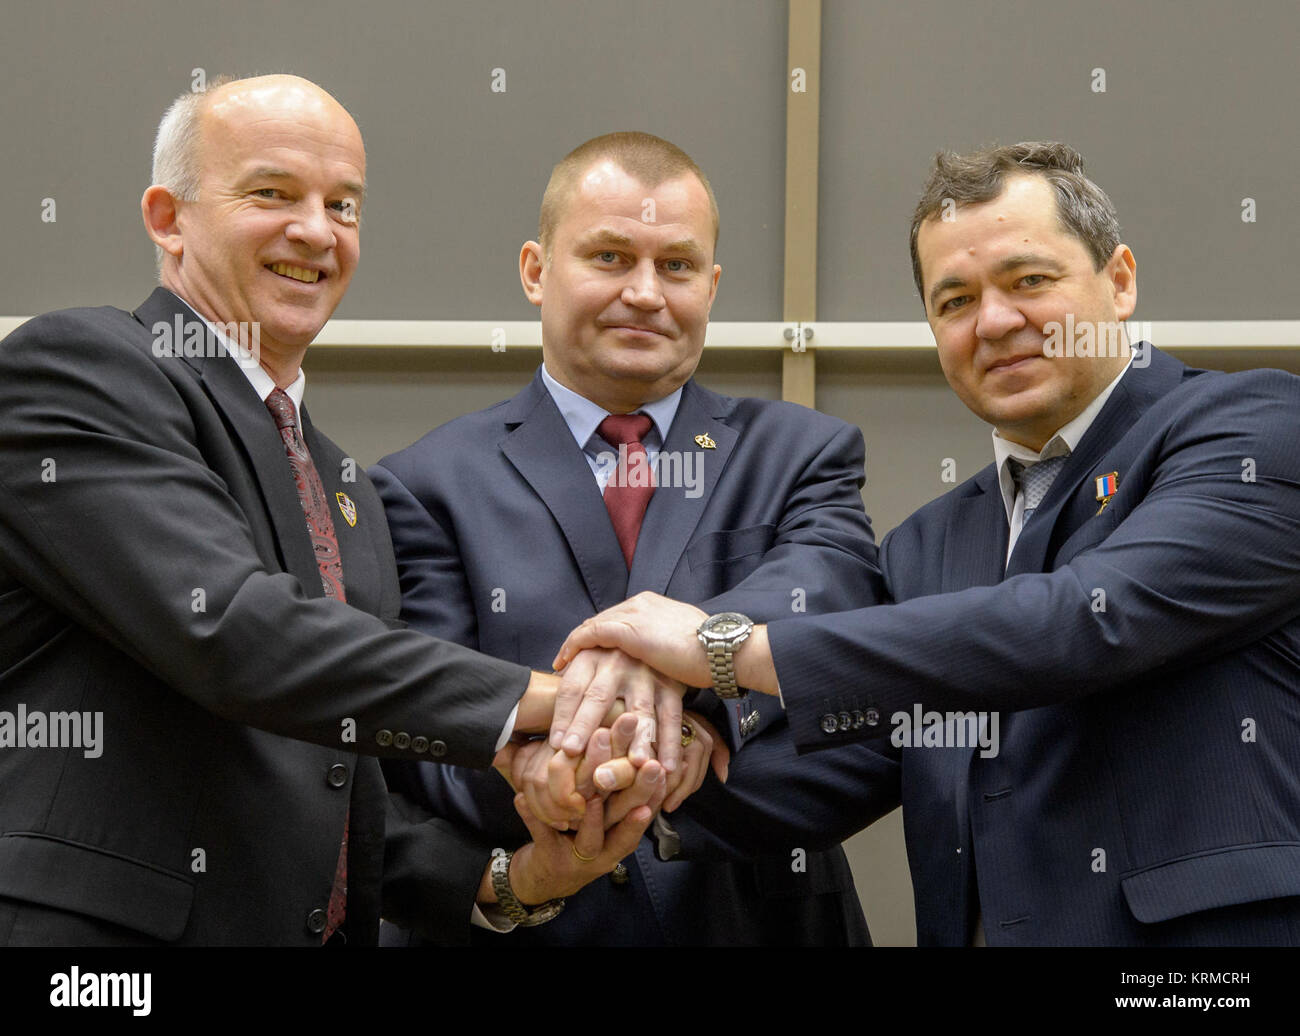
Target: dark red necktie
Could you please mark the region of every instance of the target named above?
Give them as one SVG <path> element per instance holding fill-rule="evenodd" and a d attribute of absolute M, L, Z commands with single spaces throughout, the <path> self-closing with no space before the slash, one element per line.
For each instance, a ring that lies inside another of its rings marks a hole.
<path fill-rule="evenodd" d="M 611 445 L 620 448 L 618 463 L 604 491 L 604 500 L 627 565 L 631 567 L 643 518 L 655 488 L 646 449 L 641 441 L 652 427 L 651 417 L 638 413 L 627 415 L 609 415 L 599 424 L 598 433 Z"/>
<path fill-rule="evenodd" d="M 265 402 L 274 419 L 285 445 L 287 457 L 311 539 L 326 596 L 346 603 L 340 552 L 323 484 L 298 427 L 296 409 L 290 397 L 281 388 L 275 388 Z M 350 808 L 347 816 L 333 884 L 327 910 L 327 919 L 322 942 L 328 941 L 345 920 L 347 888 L 347 851 Z"/>

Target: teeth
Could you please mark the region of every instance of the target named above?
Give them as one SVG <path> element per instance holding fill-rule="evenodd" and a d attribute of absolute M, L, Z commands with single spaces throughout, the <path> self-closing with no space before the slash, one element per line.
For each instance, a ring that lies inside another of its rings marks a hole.
<path fill-rule="evenodd" d="M 276 263 L 269 266 L 274 273 L 307 283 L 316 283 L 320 276 L 319 271 L 309 270 L 282 263 Z"/>

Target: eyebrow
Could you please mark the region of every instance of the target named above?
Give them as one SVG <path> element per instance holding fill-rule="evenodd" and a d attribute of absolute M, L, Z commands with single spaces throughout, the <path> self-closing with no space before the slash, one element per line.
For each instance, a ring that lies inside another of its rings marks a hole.
<path fill-rule="evenodd" d="M 1053 272 L 1063 272 L 1065 267 L 1057 261 L 1047 256 L 1035 253 L 1022 253 L 1010 256 L 998 263 L 994 270 L 994 274 L 1004 274 L 1025 266 L 1036 266 L 1045 268 Z M 937 299 L 942 293 L 954 288 L 965 287 L 967 283 L 962 277 L 950 276 L 939 281 L 932 288 L 929 298 L 931 309 L 936 303 Z"/>

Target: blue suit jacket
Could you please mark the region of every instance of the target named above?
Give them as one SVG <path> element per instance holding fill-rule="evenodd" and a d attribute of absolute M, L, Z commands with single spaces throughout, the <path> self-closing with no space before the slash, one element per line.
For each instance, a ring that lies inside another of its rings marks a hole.
<path fill-rule="evenodd" d="M 370 471 L 389 514 L 403 594 L 403 616 L 414 628 L 544 669 L 569 631 L 589 616 L 645 589 L 719 610 L 740 610 L 760 621 L 801 610 L 826 611 L 874 604 L 881 585 L 869 523 L 862 509 L 863 443 L 858 429 L 816 412 L 785 403 L 721 397 L 688 382 L 663 449 L 699 455 L 704 479 L 697 496 L 664 485 L 651 498 L 629 574 L 592 471 L 539 376 L 513 400 L 448 423 Z M 631 879 L 623 886 L 602 878 L 575 895 L 556 922 L 504 936 L 475 930 L 475 938 L 494 944 L 678 944 L 867 943 L 869 938 L 839 841 L 895 804 L 897 762 L 860 745 L 799 761 L 777 702 L 756 694 L 740 710 L 762 709 L 760 721 L 734 759 L 725 787 L 713 777 L 670 819 L 691 862 L 659 860 L 649 837 L 627 861 Z M 399 764 L 386 771 L 409 816 L 456 822 L 481 834 L 484 866 L 492 846 L 516 847 L 530 840 L 501 777 L 448 766 Z M 459 918 L 439 930 L 422 917 L 392 918 L 441 941 L 466 941 L 473 899 L 466 897 Z M 719 728 L 739 739 L 737 708 L 712 713 Z M 385 865 L 390 875 L 407 871 L 407 862 L 391 854 Z M 706 433 L 717 447 L 704 450 L 693 440 Z"/>
<path fill-rule="evenodd" d="M 993 466 L 922 509 L 891 533 L 882 547 L 883 567 L 896 607 L 772 624 L 768 633 L 800 750 L 890 731 L 895 711 L 1001 710 L 1000 752 L 989 759 L 970 748 L 908 747 L 903 760 L 903 808 L 921 944 L 969 943 L 977 900 L 989 944 L 1294 944 L 1300 941 L 1300 554 L 1300 379 L 1274 370 L 1227 375 L 1192 370 L 1152 349 L 1150 367 L 1129 369 L 1019 538 L 1004 577 L 1008 526 Z M 1117 471 L 1118 491 L 1102 511 L 1094 479 Z M 860 729 L 843 731 L 839 713 L 866 717 Z"/>

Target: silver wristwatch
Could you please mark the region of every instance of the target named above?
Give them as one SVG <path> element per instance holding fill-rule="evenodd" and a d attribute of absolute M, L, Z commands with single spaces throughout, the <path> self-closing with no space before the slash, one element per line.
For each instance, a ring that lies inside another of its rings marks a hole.
<path fill-rule="evenodd" d="M 706 650 L 715 693 L 722 698 L 733 699 L 741 696 L 735 677 L 734 652 L 749 636 L 753 629 L 754 623 L 742 613 L 726 612 L 710 616 L 698 628 L 697 635 Z"/>
<path fill-rule="evenodd" d="M 537 926 L 553 919 L 561 913 L 565 905 L 564 898 L 550 900 L 530 909 L 517 898 L 509 882 L 509 868 L 514 851 L 494 852 L 490 867 L 492 885 L 500 909 L 517 925 L 523 927 Z"/>

